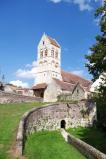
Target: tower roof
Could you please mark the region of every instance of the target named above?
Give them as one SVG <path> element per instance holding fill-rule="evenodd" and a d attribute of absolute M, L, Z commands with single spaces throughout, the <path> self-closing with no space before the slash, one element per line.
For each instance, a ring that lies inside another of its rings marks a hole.
<path fill-rule="evenodd" d="M 59 48 L 60 48 L 60 46 L 56 40 L 47 35 L 46 35 L 51 44 Z"/>

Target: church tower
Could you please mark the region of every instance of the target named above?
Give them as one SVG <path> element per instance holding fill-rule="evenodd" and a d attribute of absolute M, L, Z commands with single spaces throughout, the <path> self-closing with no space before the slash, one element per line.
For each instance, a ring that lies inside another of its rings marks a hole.
<path fill-rule="evenodd" d="M 37 68 L 36 79 L 35 84 L 46 83 L 50 83 L 52 79 L 53 78 L 57 79 L 62 80 L 61 73 L 61 48 L 60 46 L 55 39 L 52 39 L 52 38 L 48 36 L 44 33 L 38 45 L 37 54 Z"/>

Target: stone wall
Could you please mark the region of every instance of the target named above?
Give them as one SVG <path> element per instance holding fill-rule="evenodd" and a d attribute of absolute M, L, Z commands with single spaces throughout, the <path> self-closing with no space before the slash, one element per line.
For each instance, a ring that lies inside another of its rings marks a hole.
<path fill-rule="evenodd" d="M 28 112 L 26 112 L 23 116 L 21 121 L 20 122 L 17 136 L 16 145 L 16 150 L 18 154 L 22 154 L 22 151 L 24 142 L 23 142 L 26 136 L 37 131 L 48 130 L 57 130 L 64 127 L 65 128 L 81 126 L 89 126 L 92 124 L 89 120 L 89 118 L 83 118 L 81 111 L 82 109 L 87 107 L 89 106 L 85 103 L 87 102 L 80 102 L 77 104 L 68 104 L 70 105 L 62 104 L 54 104 L 42 107 L 34 108 Z M 94 109 L 95 105 L 93 105 L 92 109 Z M 92 118 L 93 119 L 93 115 Z M 93 120 L 91 121 L 93 122 Z"/>
<path fill-rule="evenodd" d="M 85 93 L 86 95 L 86 93 L 82 87 L 78 84 L 72 92 L 68 92 L 62 91 L 62 93 L 61 93 L 57 96 L 57 100 L 60 101 L 77 101 L 81 100 L 86 99 Z"/>
<path fill-rule="evenodd" d="M 82 88 L 78 83 L 76 87 L 72 93 L 72 100 L 80 100 L 85 99 L 85 92 L 83 88 Z"/>
<path fill-rule="evenodd" d="M 52 80 L 52 82 L 48 84 L 48 85 L 45 91 L 44 96 L 44 102 L 56 102 L 57 100 L 57 96 L 62 92 L 59 86 L 59 84 L 58 86 L 54 80 Z M 51 90 L 52 90 L 52 91 L 51 92 Z"/>
<path fill-rule="evenodd" d="M 19 95 L 15 93 L 9 93 L 1 91 L 0 92 L 0 102 L 1 104 L 8 103 L 17 103 L 28 102 L 41 101 L 42 101 L 42 99 L 37 97 L 33 97 L 27 96 Z"/>
<path fill-rule="evenodd" d="M 93 147 L 88 144 L 77 138 L 72 135 L 68 134 L 67 139 L 68 142 L 74 146 L 82 153 L 89 159 L 106 159 L 106 154 L 103 153 Z"/>
<path fill-rule="evenodd" d="M 56 102 L 57 100 L 60 101 L 70 101 L 74 100 L 75 101 L 80 100 L 87 99 L 87 94 L 86 96 L 87 92 L 78 84 L 72 88 L 74 89 L 69 91 L 67 90 L 62 90 L 60 85 L 57 84 L 55 80 L 52 80 L 52 82 L 48 84 L 48 85 L 44 93 L 44 102 Z"/>
<path fill-rule="evenodd" d="M 84 118 L 83 120 L 83 117 L 81 113 L 81 110 L 85 107 L 85 103 L 84 102 L 80 102 L 77 106 L 77 104 L 69 104 L 71 105 L 61 104 L 51 105 L 47 107 L 38 108 L 32 113 L 28 117 L 25 124 L 26 134 L 28 134 L 32 133 L 36 131 L 49 130 L 56 130 L 61 128 L 61 121 L 64 120 L 66 124 L 65 123 L 65 127 L 66 129 L 70 127 L 86 126 L 90 124 L 88 118 Z"/>

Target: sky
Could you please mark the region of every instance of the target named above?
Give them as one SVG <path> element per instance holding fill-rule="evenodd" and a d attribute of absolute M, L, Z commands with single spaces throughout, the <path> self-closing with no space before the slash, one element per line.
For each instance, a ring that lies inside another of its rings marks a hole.
<path fill-rule="evenodd" d="M 60 45 L 62 50 L 61 55 L 61 68 L 69 72 L 72 72 L 83 77 L 87 79 L 91 79 L 92 78 L 88 71 L 85 67 L 85 55 L 90 53 L 89 49 L 95 42 L 95 37 L 99 32 L 98 19 L 94 19 L 94 13 L 96 8 L 102 4 L 101 0 L 8 0 L 0 0 L 0 79 L 4 73 L 5 78 L 5 82 L 16 84 L 16 85 L 26 87 L 31 87 L 34 82 L 33 72 L 36 67 L 37 53 L 37 46 L 44 32 L 53 38 L 55 38 Z"/>

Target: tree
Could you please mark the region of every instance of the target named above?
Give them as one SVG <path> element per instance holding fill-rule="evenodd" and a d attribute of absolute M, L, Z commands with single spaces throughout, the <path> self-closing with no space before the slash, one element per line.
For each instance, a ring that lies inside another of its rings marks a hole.
<path fill-rule="evenodd" d="M 86 56 L 86 59 L 88 59 L 89 63 L 85 65 L 87 66 L 89 71 L 93 76 L 93 80 L 95 81 L 100 75 L 102 73 L 106 71 L 106 1 L 104 1 L 104 6 L 97 8 L 95 15 L 95 16 L 100 18 L 100 22 L 99 22 L 101 33 L 101 35 L 97 35 L 96 38 L 96 44 L 95 44 L 90 48 L 91 52 L 91 55 Z"/>
<path fill-rule="evenodd" d="M 102 74 L 102 79 L 104 84 L 101 84 L 100 88 L 99 89 L 100 94 L 99 95 L 97 99 L 96 97 L 97 107 L 97 113 L 99 124 L 103 126 L 106 125 L 106 0 L 105 0 L 103 6 L 102 6 L 98 8 L 97 9 L 95 13 L 96 18 L 99 18 L 100 33 L 101 34 L 96 36 L 96 42 L 90 49 L 91 53 L 90 55 L 86 55 L 86 59 L 88 60 L 88 63 L 86 63 L 86 67 L 88 68 L 89 73 L 93 75 L 93 79 L 91 80 L 96 81 Z"/>

